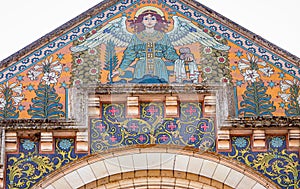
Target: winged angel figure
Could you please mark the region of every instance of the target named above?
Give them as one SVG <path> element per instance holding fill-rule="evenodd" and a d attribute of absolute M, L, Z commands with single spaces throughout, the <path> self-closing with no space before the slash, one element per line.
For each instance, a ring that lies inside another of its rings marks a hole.
<path fill-rule="evenodd" d="M 169 79 L 165 60 L 174 62 L 174 72 L 177 77 L 185 73 L 184 62 L 177 53 L 174 46 L 181 46 L 194 43 L 199 42 L 203 45 L 219 50 L 227 51 L 231 47 L 220 43 L 203 31 L 189 20 L 179 16 L 173 16 L 174 26 L 170 32 L 165 32 L 168 27 L 168 23 L 165 18 L 163 11 L 158 8 L 151 6 L 146 6 L 137 11 L 133 20 L 128 20 L 128 21 L 135 32 L 134 34 L 129 32 L 126 27 L 127 17 L 125 16 L 120 17 L 110 22 L 81 44 L 77 46 L 71 47 L 71 51 L 78 52 L 86 50 L 97 46 L 101 44 L 107 44 L 112 41 L 117 46 L 122 47 L 126 47 L 123 58 L 117 69 L 113 72 L 112 76 L 124 74 L 125 69 L 129 67 L 132 63 L 136 61 L 133 77 L 137 79 L 140 79 L 147 75 L 155 76 L 168 82 Z"/>

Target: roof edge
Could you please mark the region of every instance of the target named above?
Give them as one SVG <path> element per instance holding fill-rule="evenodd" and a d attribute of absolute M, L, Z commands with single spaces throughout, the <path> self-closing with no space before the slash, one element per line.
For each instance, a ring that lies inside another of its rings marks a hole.
<path fill-rule="evenodd" d="M 120 0 L 104 0 L 91 8 L 84 12 L 62 25 L 40 38 L 31 43 L 20 50 L 14 53 L 8 57 L 0 61 L 0 68 L 6 67 L 10 64 L 18 61 L 22 58 L 38 48 L 49 42 L 54 38 L 61 35 L 66 31 L 69 30 L 76 25 L 91 17 L 95 15 L 100 11 L 118 2 Z M 278 55 L 290 61 L 298 66 L 300 65 L 300 58 L 293 54 L 258 35 L 245 28 L 219 13 L 204 5 L 194 0 L 182 0 L 183 2 L 197 10 L 202 10 L 202 13 L 209 17 L 211 17 L 220 23 L 233 30 L 239 33 L 253 41 L 261 45 L 265 48 Z"/>
<path fill-rule="evenodd" d="M 262 45 L 265 48 L 271 51 L 294 63 L 298 66 L 300 65 L 300 58 L 284 49 L 258 35 L 233 21 L 230 19 L 217 12 L 206 6 L 194 0 L 182 0 L 191 6 L 196 9 L 201 9 L 206 16 L 214 18 L 217 21 L 221 23 L 227 27 L 239 33 L 252 40 L 252 41 Z M 190 4 L 189 2 L 195 3 L 197 5 Z"/>
<path fill-rule="evenodd" d="M 41 47 L 48 42 L 49 42 L 54 38 L 61 35 L 66 31 L 71 29 L 75 26 L 87 19 L 90 18 L 95 15 L 100 11 L 106 8 L 107 7 L 112 5 L 119 1 L 120 0 L 105 0 L 90 8 L 84 12 L 55 29 L 50 32 L 39 38 L 33 42 L 4 59 L 0 61 L 0 68 L 5 67 L 6 67 L 10 64 L 18 61 L 24 57 L 38 48 Z"/>

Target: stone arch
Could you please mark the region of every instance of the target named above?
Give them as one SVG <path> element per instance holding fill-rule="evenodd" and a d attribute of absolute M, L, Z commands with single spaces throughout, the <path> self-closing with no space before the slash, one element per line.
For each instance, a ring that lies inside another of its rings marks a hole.
<path fill-rule="evenodd" d="M 51 173 L 36 184 L 33 188 L 58 189 L 71 189 L 75 188 L 86 189 L 95 188 L 99 189 L 116 188 L 171 188 L 228 189 L 232 188 L 243 189 L 249 189 L 280 188 L 266 177 L 262 175 L 245 165 L 216 153 L 208 152 L 202 152 L 193 148 L 181 148 L 177 146 L 167 145 L 148 145 L 146 146 L 132 146 L 109 150 L 103 153 L 93 154 L 69 164 Z"/>

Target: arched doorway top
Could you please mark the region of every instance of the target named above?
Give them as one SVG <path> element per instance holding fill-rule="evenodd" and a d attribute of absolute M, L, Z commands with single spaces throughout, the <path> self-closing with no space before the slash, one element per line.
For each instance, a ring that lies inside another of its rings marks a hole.
<path fill-rule="evenodd" d="M 146 146 L 132 146 L 121 149 L 113 149 L 106 152 L 91 155 L 69 164 L 55 171 L 43 179 L 32 188 L 58 189 L 61 188 L 67 189 L 80 188 L 98 180 L 117 176 L 121 177 L 128 173 L 141 173 L 140 178 L 147 177 L 148 171 L 160 171 L 158 177 L 162 178 L 166 176 L 171 179 L 172 175 L 162 175 L 163 172 L 172 171 L 175 179 L 174 173 L 182 174 L 180 179 L 191 181 L 186 175 L 190 174 L 199 176 L 198 182 L 207 185 L 214 183 L 218 183 L 229 188 L 246 189 L 280 188 L 269 179 L 243 164 L 216 153 L 208 152 L 202 152 L 193 148 L 181 148 L 177 146 L 163 145 L 148 145 Z M 134 178 L 139 177 L 138 175 L 133 175 Z M 101 182 L 97 182 L 99 187 Z M 176 181 L 174 181 L 174 186 L 176 185 Z M 143 171 L 145 172 L 143 176 Z"/>

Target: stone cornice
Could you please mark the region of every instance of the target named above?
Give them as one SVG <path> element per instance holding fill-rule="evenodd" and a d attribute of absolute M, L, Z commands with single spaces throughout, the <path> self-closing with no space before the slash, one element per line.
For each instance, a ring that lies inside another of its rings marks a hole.
<path fill-rule="evenodd" d="M 7 130 L 34 130 L 41 129 L 45 130 L 50 129 L 69 129 L 74 127 L 75 128 L 76 127 L 76 123 L 74 120 L 58 119 L 11 119 L 9 120 L 0 120 L 0 126 L 1 128 L 5 128 Z"/>
<path fill-rule="evenodd" d="M 156 93 L 154 94 L 174 93 L 172 94 L 181 93 L 211 93 L 224 88 L 225 87 L 229 87 L 225 85 L 212 84 L 208 84 L 202 83 L 204 84 L 196 84 L 198 85 L 192 84 L 139 84 L 122 84 L 106 85 L 83 87 L 82 86 L 81 90 L 97 93 L 95 94 L 122 94 L 139 93 L 143 94 L 144 93 L 149 94 Z"/>
<path fill-rule="evenodd" d="M 274 116 L 272 117 L 247 117 L 235 118 L 229 119 L 226 121 L 230 127 L 235 128 L 277 128 L 286 128 L 293 127 L 300 128 L 300 117 L 278 117 Z"/>

